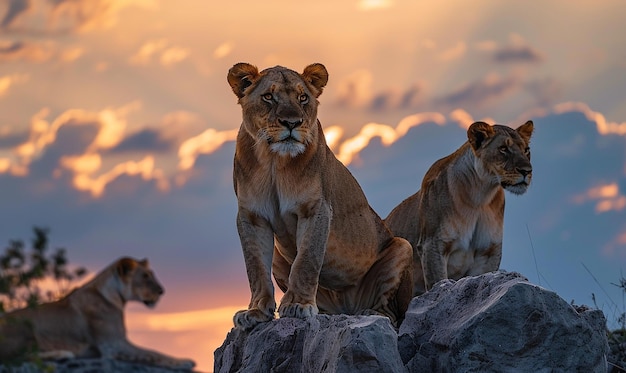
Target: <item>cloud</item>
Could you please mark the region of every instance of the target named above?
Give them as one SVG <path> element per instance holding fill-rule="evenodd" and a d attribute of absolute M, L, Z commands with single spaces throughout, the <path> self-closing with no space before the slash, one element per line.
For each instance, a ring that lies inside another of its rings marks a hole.
<path fill-rule="evenodd" d="M 372 138 L 376 137 L 380 138 L 384 146 L 390 146 L 397 140 L 405 135 L 412 128 L 426 122 L 432 122 L 442 125 L 445 121 L 445 117 L 438 113 L 420 113 L 403 118 L 395 128 L 384 124 L 373 123 L 369 123 L 362 127 L 357 135 L 342 142 L 338 147 L 339 150 L 336 156 L 344 164 L 349 165 L 358 159 L 359 152 L 367 146 Z M 332 139 L 332 143 L 338 141 Z M 331 132 L 332 136 L 336 134 Z"/>
<path fill-rule="evenodd" d="M 52 43 L 41 43 L 17 41 L 0 41 L 0 62 L 23 61 L 41 63 L 50 60 L 54 54 L 54 49 Z"/>
<path fill-rule="evenodd" d="M 370 11 L 374 10 L 390 8 L 393 4 L 393 0 L 360 0 L 357 5 L 357 9 L 361 11 Z"/>
<path fill-rule="evenodd" d="M 439 58 L 443 61 L 447 62 L 458 59 L 464 56 L 467 51 L 467 45 L 463 41 L 459 41 L 454 46 L 447 49 L 443 51 L 439 54 Z"/>
<path fill-rule="evenodd" d="M 52 0 L 42 1 L 22 0 L 8 0 L 6 11 L 0 25 L 0 29 L 9 30 L 15 33 L 35 33 L 42 35 L 63 32 L 84 32 L 112 27 L 117 24 L 119 11 L 131 7 L 138 7 L 144 9 L 157 9 L 157 0 Z M 42 19 L 48 19 L 45 24 Z"/>
<path fill-rule="evenodd" d="M 584 114 L 586 118 L 596 124 L 598 132 L 603 135 L 614 134 L 625 136 L 626 134 L 626 122 L 619 123 L 607 121 L 604 115 L 591 109 L 587 104 L 580 102 L 566 102 L 555 105 L 553 111 L 557 114 L 568 112 L 579 112 Z"/>
<path fill-rule="evenodd" d="M 156 152 L 166 152 L 173 149 L 176 145 L 173 141 L 164 138 L 158 130 L 150 128 L 146 128 L 127 136 L 115 146 L 110 149 L 109 152 L 115 153 L 143 151 Z"/>
<path fill-rule="evenodd" d="M 373 77 L 372 73 L 368 70 L 362 69 L 354 72 L 339 82 L 335 102 L 336 106 L 354 108 L 365 108 L 371 111 L 382 111 L 396 109 L 410 109 L 415 108 L 422 103 L 423 99 L 422 94 L 422 88 L 420 84 L 415 83 L 404 90 L 398 89 L 390 89 L 375 94 L 372 89 Z"/>
<path fill-rule="evenodd" d="M 231 54 L 231 53 L 234 48 L 234 43 L 232 42 L 225 42 L 221 44 L 214 50 L 213 55 L 214 59 L 221 59 L 226 57 Z"/>
<path fill-rule="evenodd" d="M 190 53 L 188 49 L 183 47 L 173 46 L 171 44 L 167 39 L 154 39 L 144 43 L 134 55 L 130 57 L 129 62 L 133 65 L 145 66 L 150 64 L 155 59 L 163 66 L 171 66 L 187 59 Z"/>
<path fill-rule="evenodd" d="M 181 145 L 178 151 L 179 160 L 179 168 L 182 170 L 188 170 L 192 168 L 196 160 L 199 155 L 212 153 L 221 147 L 225 142 L 235 141 L 239 129 L 223 131 L 219 131 L 211 128 L 198 135 L 187 140 Z"/>
<path fill-rule="evenodd" d="M 223 307 L 212 309 L 192 311 L 168 313 L 157 313 L 157 314 L 141 312 L 142 313 L 129 313 L 128 323 L 132 325 L 134 329 L 140 331 L 144 330 L 149 331 L 180 331 L 215 328 L 215 327 L 231 323 L 233 315 L 241 309 L 241 305 L 236 307 Z"/>
<path fill-rule="evenodd" d="M 597 214 L 613 211 L 619 211 L 626 208 L 626 196 L 622 195 L 619 190 L 619 186 L 617 182 L 612 182 L 614 183 L 599 185 L 594 187 L 586 191 L 585 193 L 574 196 L 572 199 L 574 203 L 581 204 L 590 201 L 596 201 L 595 210 Z"/>
<path fill-rule="evenodd" d="M 16 84 L 20 84 L 28 80 L 29 75 L 25 74 L 13 74 L 9 75 L 0 77 L 0 97 L 1 97 L 7 94 L 10 88 Z"/>
<path fill-rule="evenodd" d="M 7 0 L 7 8 L 6 13 L 2 19 L 0 23 L 0 28 L 4 29 L 10 27 L 19 17 L 27 12 L 32 6 L 32 0 Z"/>
<path fill-rule="evenodd" d="M 476 49 L 491 53 L 491 60 L 496 63 L 501 64 L 524 63 L 538 63 L 543 61 L 543 54 L 533 48 L 518 34 L 511 34 L 507 44 L 501 45 L 494 41 L 487 40 L 476 43 Z"/>
<path fill-rule="evenodd" d="M 543 58 L 540 53 L 528 46 L 506 46 L 499 49 L 494 52 L 493 56 L 493 60 L 498 63 L 505 63 L 528 62 L 532 63 L 541 62 Z"/>
<path fill-rule="evenodd" d="M 357 107 L 367 106 L 372 100 L 372 82 L 373 78 L 372 73 L 368 70 L 362 69 L 354 72 L 343 79 L 338 84 L 336 102 L 338 106 Z"/>
<path fill-rule="evenodd" d="M 480 108 L 494 101 L 499 100 L 513 93 L 521 87 L 521 82 L 519 78 L 512 75 L 506 77 L 502 77 L 498 74 L 494 73 L 488 75 L 482 79 L 465 85 L 450 93 L 434 100 L 435 103 L 447 107 L 459 107 Z"/>
<path fill-rule="evenodd" d="M 541 107 L 548 107 L 553 105 L 562 100 L 565 89 L 564 85 L 558 80 L 554 78 L 544 78 L 531 81 L 526 84 L 526 89 L 534 99 L 535 103 Z"/>
<path fill-rule="evenodd" d="M 74 31 L 83 32 L 101 28 L 109 28 L 113 26 L 117 23 L 117 14 L 123 9 L 134 6 L 150 9 L 156 9 L 157 3 L 153 0 L 50 0 L 52 7 L 50 11 L 50 16 L 54 24 L 58 25 L 62 28 L 68 28 Z"/>

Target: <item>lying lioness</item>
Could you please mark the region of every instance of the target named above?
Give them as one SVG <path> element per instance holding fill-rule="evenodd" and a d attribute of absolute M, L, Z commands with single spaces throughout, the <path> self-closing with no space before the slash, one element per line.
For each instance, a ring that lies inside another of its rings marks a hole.
<path fill-rule="evenodd" d="M 196 365 L 192 360 L 173 358 L 157 352 L 140 348 L 130 343 L 127 338 L 123 312 L 126 301 L 137 301 L 142 302 L 149 307 L 153 307 L 164 291 L 151 270 L 146 259 L 140 261 L 125 257 L 116 261 L 98 274 L 90 281 L 60 300 L 14 311 L 0 317 L 0 361 L 5 361 L 26 354 L 35 353 L 42 358 L 101 357 L 178 369 L 191 369 Z"/>

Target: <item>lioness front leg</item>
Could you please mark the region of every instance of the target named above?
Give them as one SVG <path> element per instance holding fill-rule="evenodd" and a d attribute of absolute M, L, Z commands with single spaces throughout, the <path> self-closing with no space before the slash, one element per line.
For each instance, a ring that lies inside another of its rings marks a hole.
<path fill-rule="evenodd" d="M 276 306 L 274 296 L 274 290 L 271 278 L 271 270 L 274 245 L 273 231 L 266 220 L 240 206 L 237 218 L 237 225 L 242 247 L 251 293 L 251 300 L 247 310 L 238 311 L 234 316 L 234 325 L 248 330 L 260 323 L 269 321 L 273 319 Z"/>
<path fill-rule="evenodd" d="M 422 244 L 422 251 L 421 262 L 424 275 L 425 287 L 427 291 L 431 289 L 436 282 L 448 278 L 447 273 L 447 264 L 443 254 L 447 244 L 440 240 L 436 239 L 427 239 Z"/>
<path fill-rule="evenodd" d="M 307 318 L 317 315 L 319 311 L 317 306 L 316 299 L 320 273 L 326 250 L 330 228 L 331 214 L 330 206 L 324 201 L 320 201 L 309 211 L 313 214 L 308 217 L 299 217 L 297 225 L 297 254 L 290 271 L 288 289 L 282 298 L 279 310 L 279 316 L 286 317 Z"/>

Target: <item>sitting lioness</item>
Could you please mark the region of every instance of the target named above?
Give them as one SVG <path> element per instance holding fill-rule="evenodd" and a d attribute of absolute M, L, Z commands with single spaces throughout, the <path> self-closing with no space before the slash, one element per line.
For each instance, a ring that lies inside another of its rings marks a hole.
<path fill-rule="evenodd" d="M 360 186 L 344 165 L 337 160 L 327 144 L 317 115 L 318 99 L 328 79 L 327 69 L 321 64 L 308 65 L 302 74 L 279 66 L 260 71 L 248 63 L 239 63 L 230 68 L 227 79 L 242 108 L 243 121 L 238 134 L 234 159 L 234 187 L 238 202 L 237 226 L 242 246 L 251 292 L 251 299 L 248 309 L 237 312 L 234 317 L 235 325 L 246 329 L 273 319 L 276 305 L 271 273 L 284 293 L 278 312 L 281 317 L 309 318 L 319 312 L 331 314 L 380 314 L 388 316 L 396 326 L 402 320 L 412 294 L 412 248 L 405 239 L 394 237 L 370 206 Z"/>
<path fill-rule="evenodd" d="M 467 130 L 468 141 L 452 154 L 435 162 L 424 176 L 420 190 L 393 209 L 385 221 L 395 235 L 406 238 L 414 247 L 414 295 L 420 295 L 442 279 L 454 279 L 494 271 L 499 268 L 502 255 L 503 222 L 505 202 L 504 190 L 520 195 L 526 192 L 532 177 L 529 142 L 533 131 L 533 121 L 529 121 L 515 130 L 501 125 L 491 126 L 483 122 L 474 122 Z"/>
<path fill-rule="evenodd" d="M 129 300 L 142 302 L 149 307 L 153 307 L 164 291 L 151 270 L 146 259 L 139 261 L 126 257 L 118 260 L 104 269 L 86 284 L 76 289 L 60 300 L 10 312 L 0 317 L 0 362 L 33 353 L 42 358 L 100 357 L 171 368 L 189 370 L 196 365 L 192 360 L 173 358 L 157 352 L 140 348 L 130 343 L 127 338 L 124 320 L 124 306 Z"/>

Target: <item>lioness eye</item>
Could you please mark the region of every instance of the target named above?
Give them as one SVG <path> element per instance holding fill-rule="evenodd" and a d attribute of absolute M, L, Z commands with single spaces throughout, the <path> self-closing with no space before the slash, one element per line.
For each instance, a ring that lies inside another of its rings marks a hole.
<path fill-rule="evenodd" d="M 299 101 L 302 103 L 306 103 L 308 100 L 308 96 L 305 94 L 301 94 L 299 97 Z"/>
<path fill-rule="evenodd" d="M 528 147 L 526 147 L 524 151 L 525 151 L 525 154 L 529 154 L 530 152 L 530 148 Z"/>
<path fill-rule="evenodd" d="M 508 150 L 507 146 L 500 146 L 499 149 L 500 152 L 504 154 L 508 153 Z"/>
<path fill-rule="evenodd" d="M 267 93 L 263 95 L 262 98 L 267 101 L 272 101 L 273 97 L 274 96 L 270 93 Z"/>

